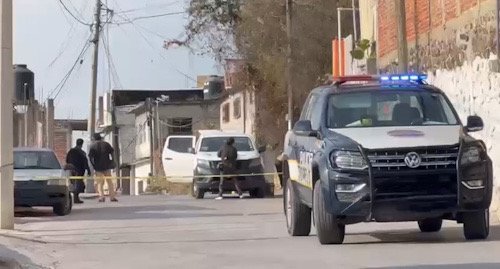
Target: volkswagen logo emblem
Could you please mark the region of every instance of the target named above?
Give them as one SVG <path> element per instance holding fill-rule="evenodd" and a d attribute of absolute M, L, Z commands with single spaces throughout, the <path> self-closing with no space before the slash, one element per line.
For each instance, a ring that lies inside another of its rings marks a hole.
<path fill-rule="evenodd" d="M 421 158 L 418 153 L 414 152 L 407 153 L 404 159 L 406 165 L 410 168 L 417 168 L 420 166 L 421 162 Z"/>

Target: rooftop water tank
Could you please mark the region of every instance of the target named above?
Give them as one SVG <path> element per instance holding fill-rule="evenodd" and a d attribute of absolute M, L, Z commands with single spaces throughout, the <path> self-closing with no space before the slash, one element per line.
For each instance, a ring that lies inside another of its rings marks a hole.
<path fill-rule="evenodd" d="M 34 92 L 34 73 L 28 69 L 26 64 L 15 64 L 14 67 L 15 82 L 14 86 L 15 92 L 14 94 L 17 104 L 25 104 L 35 99 Z"/>

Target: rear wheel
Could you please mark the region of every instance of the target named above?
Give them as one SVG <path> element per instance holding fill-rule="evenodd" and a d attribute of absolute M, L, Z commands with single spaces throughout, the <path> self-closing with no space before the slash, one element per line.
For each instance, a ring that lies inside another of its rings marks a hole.
<path fill-rule="evenodd" d="M 443 220 L 440 218 L 432 218 L 428 219 L 425 219 L 417 222 L 422 233 L 423 232 L 436 232 L 440 231 L 442 226 Z"/>
<path fill-rule="evenodd" d="M 311 226 L 311 209 L 305 205 L 301 202 L 292 185 L 292 180 L 287 180 L 284 196 L 285 212 L 287 224 L 288 233 L 293 236 L 307 236 L 310 234 Z"/>
<path fill-rule="evenodd" d="M 471 212 L 463 212 L 464 235 L 467 240 L 484 239 L 488 238 L 489 232 L 489 213 L 488 209 L 479 211 Z"/>
<path fill-rule="evenodd" d="M 324 196 L 321 187 L 321 182 L 322 181 L 318 180 L 314 187 L 313 210 L 314 221 L 317 232 L 318 239 L 321 244 L 342 244 L 344 240 L 345 234 L 345 225 L 339 223 L 334 215 L 330 214 L 326 209 Z"/>
<path fill-rule="evenodd" d="M 68 193 L 63 202 L 55 205 L 53 207 L 53 213 L 59 216 L 64 216 L 70 214 L 72 209 L 72 199 L 71 194 Z"/>
<path fill-rule="evenodd" d="M 193 181 L 191 191 L 192 196 L 197 199 L 203 199 L 205 194 L 205 191 L 199 188 L 194 179 Z"/>

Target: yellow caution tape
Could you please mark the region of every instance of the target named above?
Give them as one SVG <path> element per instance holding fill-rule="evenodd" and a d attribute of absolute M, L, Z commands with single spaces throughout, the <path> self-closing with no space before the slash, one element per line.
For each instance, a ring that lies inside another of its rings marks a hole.
<path fill-rule="evenodd" d="M 220 177 L 231 177 L 229 178 L 238 177 L 263 176 L 273 176 L 280 175 L 283 173 L 251 173 L 247 174 L 224 174 L 202 175 L 197 176 L 193 175 L 188 176 L 184 175 L 174 176 L 137 176 L 133 177 L 129 176 L 124 177 L 110 176 L 100 177 L 102 176 L 79 176 L 57 177 L 34 177 L 35 180 L 66 180 L 70 179 L 80 180 L 101 178 L 108 179 L 155 179 L 166 180 L 174 178 L 178 179 L 179 178 L 193 178 L 193 179 L 197 178 Z"/>

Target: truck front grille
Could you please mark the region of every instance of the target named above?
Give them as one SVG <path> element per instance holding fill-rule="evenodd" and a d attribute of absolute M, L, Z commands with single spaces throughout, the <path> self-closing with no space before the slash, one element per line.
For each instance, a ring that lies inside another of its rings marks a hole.
<path fill-rule="evenodd" d="M 415 149 L 382 150 L 376 150 L 368 151 L 367 154 L 371 166 L 374 171 L 389 171 L 412 170 L 434 170 L 455 168 L 458 157 L 458 146 L 452 147 L 431 148 Z M 420 157 L 421 161 L 419 167 L 415 168 L 410 168 L 405 162 L 405 156 L 411 152 L 416 152 Z"/>

